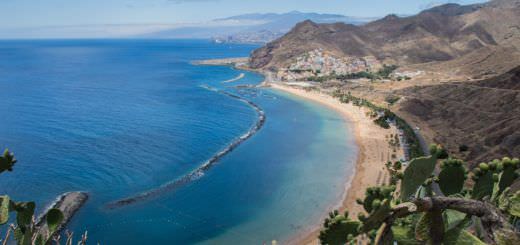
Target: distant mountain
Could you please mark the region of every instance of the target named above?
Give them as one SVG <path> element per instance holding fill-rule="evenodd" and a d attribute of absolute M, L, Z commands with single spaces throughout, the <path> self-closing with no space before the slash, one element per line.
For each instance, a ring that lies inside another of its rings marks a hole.
<path fill-rule="evenodd" d="M 283 30 L 288 31 L 296 24 L 305 20 L 311 20 L 317 23 L 331 23 L 340 22 L 352 24 L 360 24 L 368 22 L 376 18 L 349 17 L 341 15 L 333 14 L 306 13 L 295 11 L 286 13 L 280 14 L 269 13 L 265 14 L 249 14 L 234 16 L 222 19 L 218 19 L 214 21 L 237 21 L 264 22 L 264 24 L 258 25 L 251 27 L 251 30 L 262 30 L 281 31 Z"/>
<path fill-rule="evenodd" d="M 365 23 L 376 18 L 361 18 L 330 14 L 305 13 L 295 11 L 282 14 L 271 13 L 261 14 L 259 13 L 247 14 L 212 20 L 203 22 L 190 23 L 120 24 L 72 25 L 56 26 L 46 26 L 22 28 L 6 28 L 0 29 L 0 39 L 5 38 L 9 39 L 18 38 L 113 38 L 153 38 L 176 39 L 212 39 L 224 42 L 257 43 L 265 43 L 278 38 L 289 31 L 295 24 L 304 20 L 309 19 L 318 23 L 330 23 L 339 22 L 355 24 Z"/>
<path fill-rule="evenodd" d="M 254 68 L 278 67 L 287 65 L 294 58 L 313 49 L 322 48 L 341 56 L 374 56 L 384 62 L 403 64 L 412 64 L 436 61 L 445 61 L 458 58 L 484 47 L 511 47 L 516 50 L 520 50 L 520 5 L 518 0 L 496 0 L 487 3 L 463 6 L 456 4 L 446 4 L 426 10 L 414 16 L 404 17 L 390 15 L 382 19 L 358 26 L 344 23 L 322 24 L 311 21 L 304 21 L 295 26 L 291 31 L 281 38 L 268 44 L 254 52 L 252 58 L 252 64 Z"/>
<path fill-rule="evenodd" d="M 210 22 L 197 25 L 170 29 L 146 34 L 141 36 L 156 38 L 212 38 L 218 42 L 256 43 L 266 43 L 280 37 L 289 31 L 295 25 L 299 22 L 306 20 L 311 20 L 317 23 L 334 23 L 339 22 L 353 24 L 360 24 L 365 23 L 376 18 L 367 18 L 349 17 L 341 15 L 329 14 L 305 13 L 294 11 L 287 13 L 280 14 L 272 13 L 267 13 L 263 14 L 257 13 L 234 16 L 226 18 L 216 19 Z"/>

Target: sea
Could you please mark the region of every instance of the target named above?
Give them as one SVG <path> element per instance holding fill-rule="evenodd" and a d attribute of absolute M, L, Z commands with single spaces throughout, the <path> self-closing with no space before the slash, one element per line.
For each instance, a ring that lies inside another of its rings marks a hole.
<path fill-rule="evenodd" d="M 263 81 L 263 76 L 253 72 L 237 70 L 229 66 L 205 66 L 192 64 L 196 60 L 247 56 L 259 46 L 240 44 L 216 44 L 205 40 L 5 40 L 0 42 L 0 148 L 12 150 L 18 160 L 13 171 L 0 174 L 0 194 L 6 194 L 16 201 L 36 201 L 39 214 L 53 203 L 60 194 L 71 191 L 88 192 L 89 199 L 65 228 L 73 231 L 77 240 L 82 232 L 88 231 L 88 244 L 216 244 L 269 244 L 274 240 L 281 244 L 314 226 L 342 199 L 346 181 L 353 173 L 358 150 L 350 124 L 334 111 L 321 105 L 273 89 L 253 87 Z M 265 113 L 265 122 L 247 140 L 239 140 L 258 125 L 260 114 L 255 105 Z M 144 194 L 154 193 L 127 205 L 110 206 L 115 202 Z M 227 151 L 208 168 L 200 168 L 221 151 Z M 180 184 L 171 189 L 164 186 L 180 180 Z M 242 72 L 244 77 L 234 82 L 222 82 L 239 77 Z M 229 145 L 240 142 L 227 152 Z"/>

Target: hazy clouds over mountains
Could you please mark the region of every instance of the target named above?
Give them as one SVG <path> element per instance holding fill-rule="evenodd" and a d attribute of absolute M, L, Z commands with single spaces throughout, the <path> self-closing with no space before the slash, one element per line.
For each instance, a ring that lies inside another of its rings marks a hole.
<path fill-rule="evenodd" d="M 285 34 L 296 24 L 305 20 L 311 20 L 317 23 L 330 23 L 341 22 L 353 24 L 359 24 L 367 22 L 375 18 L 365 18 L 349 17 L 341 15 L 309 13 L 305 13 L 294 11 L 289 13 L 279 14 L 270 13 L 264 14 L 254 13 L 213 20 L 205 25 L 197 26 L 190 26 L 170 29 L 152 33 L 148 33 L 142 36 L 157 38 L 214 38 L 222 41 L 243 42 L 254 42 L 259 43 L 268 42 Z"/>
<path fill-rule="evenodd" d="M 0 38 L 198 38 L 231 37 L 235 35 L 241 36 L 246 35 L 255 35 L 255 33 L 270 33 L 276 36 L 282 35 L 288 31 L 297 23 L 309 19 L 319 23 L 325 23 L 342 22 L 354 24 L 365 23 L 375 18 L 360 18 L 329 14 L 305 13 L 294 11 L 289 13 L 279 14 L 272 13 L 262 14 L 257 13 L 241 15 L 198 23 L 160 24 L 137 24 L 93 25 L 50 26 L 10 29 L 6 29 L 0 30 Z"/>

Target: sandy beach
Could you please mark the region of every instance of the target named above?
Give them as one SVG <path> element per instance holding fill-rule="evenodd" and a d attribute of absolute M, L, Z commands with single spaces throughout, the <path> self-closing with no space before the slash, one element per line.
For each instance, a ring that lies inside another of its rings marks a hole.
<path fill-rule="evenodd" d="M 345 180 L 344 198 L 332 208 L 337 208 L 341 212 L 348 210 L 351 218 L 357 219 L 357 214 L 364 211 L 362 206 L 356 204 L 356 199 L 364 197 L 365 189 L 370 186 L 381 184 L 387 180 L 388 176 L 384 164 L 391 159 L 391 154 L 396 154 L 398 158 L 404 156 L 401 149 L 394 153 L 386 137 L 397 133 L 397 129 L 393 127 L 389 129 L 384 129 L 373 123 L 373 119 L 367 116 L 368 109 L 355 106 L 351 104 L 345 104 L 326 94 L 313 90 L 309 91 L 298 88 L 287 86 L 282 83 L 267 83 L 268 86 L 321 104 L 335 110 L 344 117 L 346 123 L 350 123 L 353 128 L 351 132 L 355 132 L 356 136 L 356 141 L 359 148 L 354 175 Z M 318 235 L 323 220 L 330 210 L 324 210 L 323 219 L 317 221 L 288 241 L 289 244 L 319 244 Z"/>
<path fill-rule="evenodd" d="M 305 228 L 286 242 L 289 244 L 303 244 L 312 245 L 319 244 L 318 234 L 321 228 L 323 220 L 327 217 L 329 211 L 337 208 L 341 213 L 348 209 L 350 218 L 357 219 L 357 213 L 364 212 L 363 207 L 356 203 L 356 199 L 363 198 L 367 187 L 379 185 L 388 181 L 389 177 L 384 164 L 390 160 L 394 161 L 404 157 L 404 153 L 402 148 L 398 148 L 396 153 L 393 148 L 389 143 L 390 136 L 398 133 L 397 128 L 393 125 L 388 129 L 381 128 L 372 121 L 375 119 L 368 117 L 369 109 L 355 106 L 351 103 L 347 104 L 343 103 L 329 95 L 315 90 L 303 89 L 303 87 L 293 86 L 275 81 L 271 72 L 255 70 L 265 75 L 265 79 L 261 86 L 270 87 L 326 106 L 336 111 L 340 114 L 351 129 L 350 132 L 354 133 L 358 147 L 358 153 L 354 173 L 347 177 L 344 181 L 344 185 L 343 198 L 335 203 L 332 203 L 329 210 L 323 210 L 323 217 L 319 220 L 313 221 Z M 223 65 L 230 64 L 229 60 L 211 60 L 201 62 L 201 64 Z M 238 69 L 248 70 L 243 67 L 231 62 Z M 392 158 L 393 153 L 397 158 Z"/>

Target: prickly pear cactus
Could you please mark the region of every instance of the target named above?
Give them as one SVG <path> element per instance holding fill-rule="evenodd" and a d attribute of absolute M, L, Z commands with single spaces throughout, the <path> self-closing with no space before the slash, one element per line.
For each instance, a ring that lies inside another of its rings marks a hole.
<path fill-rule="evenodd" d="M 461 160 L 455 159 L 447 159 L 441 163 L 441 171 L 438 177 L 438 183 L 440 188 L 444 195 L 449 196 L 461 192 L 465 181 L 467 177 L 466 169 L 465 169 Z"/>
<path fill-rule="evenodd" d="M 31 242 L 33 236 L 33 232 L 32 229 L 22 229 L 21 227 L 17 227 L 14 231 L 14 237 L 17 242 L 18 245 L 32 245 Z"/>
<path fill-rule="evenodd" d="M 501 162 L 501 167 L 502 172 L 500 176 L 499 187 L 499 193 L 503 192 L 506 188 L 512 185 L 514 181 L 518 176 L 516 172 L 516 171 L 520 166 L 520 160 L 517 158 L 513 159 L 507 158 L 503 158 Z"/>
<path fill-rule="evenodd" d="M 360 230 L 364 232 L 367 232 L 376 229 L 380 227 L 391 212 L 392 211 L 389 199 L 384 199 L 379 205 L 377 208 L 374 208 L 373 212 L 363 222 L 363 225 Z"/>
<path fill-rule="evenodd" d="M 419 245 L 423 244 L 423 243 L 416 240 L 414 235 L 414 231 L 409 226 L 405 226 L 393 225 L 392 230 L 395 242 L 400 245 Z"/>
<path fill-rule="evenodd" d="M 6 196 L 0 196 L 0 225 L 2 225 L 8 222 L 9 216 L 9 208 L 10 200 L 9 196 L 5 195 Z"/>
<path fill-rule="evenodd" d="M 34 216 L 35 207 L 35 203 L 33 202 L 19 202 L 21 203 L 16 203 L 14 208 L 17 213 L 17 225 L 20 227 L 26 227 L 30 225 L 31 225 L 33 216 Z"/>
<path fill-rule="evenodd" d="M 446 245 L 477 244 L 486 244 L 478 238 L 483 234 L 484 228 L 468 231 L 468 227 L 483 227 L 482 220 L 469 213 L 448 209 L 440 209 L 430 210 L 426 213 L 417 210 L 415 200 L 408 202 L 411 197 L 420 198 L 435 196 L 433 182 L 437 182 L 441 191 L 435 191 L 455 199 L 467 199 L 471 198 L 497 206 L 513 225 L 517 224 L 516 220 L 520 219 L 520 191 L 511 185 L 519 178 L 520 160 L 516 159 L 505 158 L 478 165 L 471 173 L 472 182 L 466 182 L 468 173 L 462 160 L 447 158 L 447 153 L 437 145 L 431 147 L 432 156 L 414 159 L 403 172 L 389 161 L 386 166 L 391 175 L 396 177 L 396 183 L 392 186 L 369 187 L 364 199 L 358 199 L 357 203 L 363 206 L 366 212 L 357 215 L 360 222 L 358 229 L 359 234 L 365 234 L 371 244 L 412 244 L 441 243 Z M 492 239 L 499 244 L 520 244 L 516 231 L 505 229 L 498 229 L 492 233 Z M 333 231 L 338 213 L 331 213 L 331 219 L 326 220 L 325 229 L 319 237 L 323 239 L 329 234 L 335 234 Z M 354 244 L 357 240 L 353 238 L 354 234 L 350 233 L 345 236 L 335 235 L 334 243 L 340 239 L 344 243 Z M 395 184 L 401 179 L 400 199 L 394 199 Z M 410 214 L 405 217 L 392 217 L 393 212 L 403 213 L 407 206 Z M 439 175 L 433 174 L 437 160 L 442 158 Z M 473 186 L 472 190 L 463 186 Z"/>
<path fill-rule="evenodd" d="M 364 200 L 360 200 L 359 199 L 358 204 L 363 205 L 364 208 L 367 213 L 371 213 L 374 209 L 377 209 L 380 205 L 382 200 L 385 199 L 391 199 L 391 197 L 396 188 L 394 187 L 396 186 L 383 186 L 379 187 L 368 187 L 365 193 L 365 198 Z"/>
<path fill-rule="evenodd" d="M 450 230 L 446 232 L 443 244 L 448 245 L 487 245 L 479 239 L 467 231 L 466 230 L 458 229 L 453 229 L 455 230 Z"/>
<path fill-rule="evenodd" d="M 12 169 L 14 165 L 17 161 L 14 157 L 14 154 L 7 149 L 6 149 L 3 154 L 4 155 L 0 156 L 0 173 L 4 172 L 5 171 L 12 171 Z"/>
<path fill-rule="evenodd" d="M 53 209 L 49 210 L 46 216 L 46 220 L 49 234 L 52 235 L 56 232 L 64 218 L 64 216 L 62 212 L 60 210 L 56 209 Z"/>
<path fill-rule="evenodd" d="M 464 213 L 454 210 L 452 210 L 448 209 L 443 212 L 443 219 L 445 223 L 445 227 L 447 231 L 461 225 L 464 221 L 465 222 L 467 223 L 470 216 L 468 216 Z"/>
<path fill-rule="evenodd" d="M 472 244 L 480 245 L 485 245 L 481 240 L 465 230 L 471 225 L 472 218 L 469 216 L 454 210 L 445 210 L 443 215 L 446 217 L 445 222 L 445 226 L 447 229 L 444 235 L 443 244 L 448 245 L 474 245 Z"/>
<path fill-rule="evenodd" d="M 16 212 L 16 225 L 14 225 L 12 236 L 18 245 L 40 245 L 51 244 L 52 240 L 52 235 L 58 230 L 59 226 L 64 219 L 63 214 L 59 209 L 53 209 L 49 210 L 46 215 L 46 220 L 47 230 L 40 230 L 34 222 L 35 204 L 34 202 L 15 202 L 7 195 L 3 196 L 0 196 L 0 225 L 6 224 L 9 220 L 9 212 Z M 17 161 L 15 158 L 13 153 L 6 150 L 0 157 L 0 173 L 7 171 L 12 171 L 13 166 Z M 2 244 L 10 244 L 15 242 L 11 242 L 6 237 Z"/>
<path fill-rule="evenodd" d="M 410 162 L 408 167 L 405 169 L 403 178 L 401 182 L 401 200 L 405 201 L 415 194 L 417 190 L 432 174 L 434 170 L 437 158 L 433 155 L 429 157 L 423 157 L 414 159 Z"/>
<path fill-rule="evenodd" d="M 424 213 L 419 220 L 415 227 L 415 238 L 419 241 L 423 241 L 421 242 L 427 241 L 429 240 L 429 236 L 430 224 L 432 223 L 431 218 L 431 213 Z"/>
<path fill-rule="evenodd" d="M 495 181 L 497 178 L 496 174 L 490 169 L 490 165 L 485 163 L 481 163 L 478 167 L 473 170 L 474 176 L 473 174 L 473 179 L 475 182 L 472 193 L 472 198 L 477 199 L 482 199 L 487 196 L 492 196 Z"/>
<path fill-rule="evenodd" d="M 507 210 L 509 214 L 516 217 L 520 217 L 520 191 L 517 192 L 511 197 L 509 201 L 509 206 L 508 210 Z"/>
<path fill-rule="evenodd" d="M 326 220 L 324 224 L 324 229 L 321 230 L 319 237 L 322 244 L 337 245 L 344 244 L 350 239 L 358 235 L 358 229 L 361 223 L 357 221 L 351 220 L 343 215 L 336 215 L 335 217 Z"/>
<path fill-rule="evenodd" d="M 429 150 L 431 155 L 436 157 L 438 159 L 444 159 L 448 158 L 448 153 L 446 149 L 440 145 L 435 144 L 431 144 L 433 145 L 430 145 Z"/>

